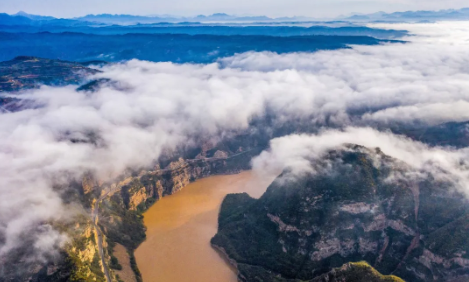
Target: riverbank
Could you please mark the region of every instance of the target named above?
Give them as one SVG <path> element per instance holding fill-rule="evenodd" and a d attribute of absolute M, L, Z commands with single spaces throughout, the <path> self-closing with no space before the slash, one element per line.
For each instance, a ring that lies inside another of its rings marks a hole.
<path fill-rule="evenodd" d="M 262 180 L 249 170 L 235 175 L 225 175 L 211 176 L 191 183 L 180 192 L 163 198 L 144 213 L 144 223 L 147 228 L 146 235 L 146 241 L 141 244 L 135 252 L 137 263 L 145 282 L 159 281 L 228 282 L 236 282 L 237 278 L 234 270 L 218 252 L 211 247 L 210 240 L 217 232 L 219 208 L 223 199 L 227 194 L 247 192 L 254 197 L 260 197 L 273 179 Z"/>

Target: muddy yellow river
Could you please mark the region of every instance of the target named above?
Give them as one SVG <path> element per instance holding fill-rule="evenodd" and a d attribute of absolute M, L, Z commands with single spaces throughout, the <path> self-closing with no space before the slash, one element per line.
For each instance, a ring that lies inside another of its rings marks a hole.
<path fill-rule="evenodd" d="M 250 172 L 244 172 L 236 175 L 214 176 L 196 181 L 175 194 L 162 199 L 150 208 L 144 215 L 144 222 L 147 227 L 147 239 L 135 252 L 136 259 L 144 282 L 233 282 L 237 281 L 235 272 L 225 260 L 210 245 L 210 240 L 215 234 L 217 230 L 217 219 L 220 205 L 226 194 L 231 193 L 247 192 L 254 197 L 260 197 L 273 179 L 261 179 Z"/>

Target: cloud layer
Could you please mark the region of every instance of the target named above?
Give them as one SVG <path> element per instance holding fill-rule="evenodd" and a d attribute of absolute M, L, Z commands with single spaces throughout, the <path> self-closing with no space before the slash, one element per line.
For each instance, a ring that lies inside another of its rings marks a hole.
<path fill-rule="evenodd" d="M 300 119 L 313 127 L 320 127 L 326 124 L 348 129 L 341 131 L 329 131 L 313 137 L 293 136 L 272 141 L 272 152 L 263 154 L 254 164 L 258 167 L 269 156 L 279 168 L 287 164 L 297 166 L 305 165 L 303 156 L 346 142 L 382 148 L 384 152 L 420 168 L 434 162 L 451 171 L 464 186 L 467 175 L 463 167 L 454 164 L 467 157 L 466 150 L 455 151 L 447 148 L 433 148 L 369 128 L 361 129 L 355 127 L 398 122 L 406 123 L 421 122 L 430 124 L 468 120 L 469 84 L 469 23 L 458 23 L 457 33 L 440 32 L 453 28 L 449 23 L 406 26 L 412 31 L 421 34 L 409 39 L 411 43 L 376 46 L 355 46 L 351 49 L 279 55 L 271 53 L 247 53 L 224 59 L 215 64 L 203 65 L 141 62 L 136 60 L 106 67 L 95 78 L 110 78 L 114 83 L 103 87 L 94 93 L 76 92 L 73 87 L 43 88 L 22 93 L 22 98 L 33 100 L 37 107 L 14 113 L 0 113 L 0 257 L 21 244 L 21 233 L 34 232 L 38 250 L 51 250 L 64 239 L 53 229 L 44 227 L 38 233 L 37 225 L 66 215 L 60 192 L 52 187 L 68 184 L 71 179 L 79 179 L 84 172 L 93 171 L 101 180 L 111 180 L 128 168 L 149 166 L 165 151 L 172 151 L 178 146 L 193 145 L 200 136 L 217 138 L 230 132 L 248 129 L 251 119 L 273 112 L 278 124 Z"/>
<path fill-rule="evenodd" d="M 327 130 L 315 135 L 291 135 L 274 139 L 270 142 L 270 149 L 264 152 L 253 160 L 253 167 L 257 172 L 274 174 L 285 169 L 291 170 L 293 174 L 314 173 L 316 169 L 311 165 L 321 160 L 328 151 L 339 148 L 345 148 L 343 144 L 355 144 L 371 148 L 379 148 L 385 154 L 405 163 L 410 168 L 409 172 L 416 172 L 430 174 L 438 180 L 449 182 L 469 196 L 469 148 L 457 149 L 434 147 L 415 141 L 403 136 L 395 135 L 389 132 L 381 132 L 368 127 L 349 127 L 342 130 Z"/>

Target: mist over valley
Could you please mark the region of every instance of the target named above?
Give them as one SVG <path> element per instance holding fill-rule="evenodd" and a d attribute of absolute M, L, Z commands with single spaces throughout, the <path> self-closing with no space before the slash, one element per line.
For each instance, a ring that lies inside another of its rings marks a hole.
<path fill-rule="evenodd" d="M 123 281 L 128 282 L 174 280 L 211 281 L 379 281 L 466 281 L 469 276 L 468 205 L 469 187 L 469 26 L 464 9 L 456 11 L 417 12 L 364 15 L 325 21 L 301 18 L 245 17 L 226 14 L 172 20 L 168 18 L 107 15 L 62 19 L 25 14 L 1 15 L 0 34 L 0 242 L 0 281 Z M 205 261 L 214 265 L 200 269 Z"/>

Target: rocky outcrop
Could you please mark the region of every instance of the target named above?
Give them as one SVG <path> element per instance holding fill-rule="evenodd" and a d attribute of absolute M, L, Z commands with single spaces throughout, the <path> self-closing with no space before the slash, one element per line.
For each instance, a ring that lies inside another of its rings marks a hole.
<path fill-rule="evenodd" d="M 336 268 L 327 273 L 320 276 L 312 280 L 311 282 L 360 282 L 364 281 L 369 282 L 404 282 L 401 278 L 391 275 L 383 275 L 377 271 L 366 262 L 358 262 L 356 263 L 348 263 L 339 268 Z"/>
<path fill-rule="evenodd" d="M 145 240 L 145 229 L 142 218 L 142 213 L 162 197 L 176 193 L 195 180 L 217 174 L 231 174 L 240 172 L 249 168 L 251 159 L 254 154 L 258 154 L 259 150 L 254 149 L 230 154 L 227 158 L 228 153 L 218 150 L 211 153 L 213 157 L 207 158 L 185 159 L 181 158 L 174 160 L 162 169 L 158 164 L 153 171 L 142 171 L 110 185 L 91 189 L 93 191 L 101 191 L 98 197 L 101 201 L 101 205 L 96 205 L 96 198 L 91 201 L 96 207 L 100 206 L 99 215 L 99 227 L 107 241 L 109 241 L 111 246 L 117 243 L 123 246 L 129 251 L 131 264 L 137 282 L 141 282 L 141 277 L 132 254 L 139 244 Z M 108 250 L 105 254 L 105 260 L 109 261 L 112 257 L 112 250 Z M 111 271 L 111 275 L 116 275 L 115 271 Z"/>
<path fill-rule="evenodd" d="M 84 175 L 82 179 L 82 193 L 86 195 L 87 194 L 91 193 L 94 190 L 98 188 L 99 188 L 99 184 L 94 178 L 91 173 L 88 173 Z"/>
<path fill-rule="evenodd" d="M 230 258 L 238 263 L 239 276 L 242 281 L 271 281 L 272 274 L 277 281 L 308 281 L 348 262 L 365 260 L 383 274 L 394 274 L 408 281 L 448 281 L 469 274 L 469 240 L 465 239 L 469 226 L 468 204 L 463 195 L 450 188 L 450 184 L 435 180 L 430 174 L 425 180 L 390 180 L 391 175 L 406 173 L 410 168 L 406 165 L 385 155 L 380 151 L 351 145 L 347 150 L 331 151 L 316 165 L 320 167 L 323 160 L 332 168 L 325 172 L 294 177 L 286 172 L 273 183 L 259 200 L 249 199 L 244 194 L 228 195 L 222 205 L 219 221 L 219 231 L 212 240 L 212 244 L 224 249 Z M 252 280 L 245 277 L 257 277 Z"/>
<path fill-rule="evenodd" d="M 86 222 L 82 228 L 78 227 L 77 230 L 83 230 L 81 235 L 78 233 L 68 248 L 68 254 L 70 258 L 74 263 L 74 268 L 71 275 L 71 280 L 74 281 L 85 280 L 105 281 L 102 264 L 97 243 L 98 239 L 98 235 L 94 227 L 90 222 Z"/>
<path fill-rule="evenodd" d="M 249 168 L 251 157 L 259 151 L 254 150 L 238 153 L 228 157 L 228 153 L 219 150 L 214 153 L 213 158 L 199 158 L 186 160 L 182 158 L 172 162 L 164 169 L 146 172 L 132 179 L 128 185 L 121 186 L 121 194 L 127 207 L 131 210 L 137 210 L 141 204 L 141 209 L 147 209 L 145 204 L 150 198 L 152 203 L 164 196 L 176 193 L 195 180 L 213 175 L 222 174 L 231 174 L 238 173 Z"/>
<path fill-rule="evenodd" d="M 83 214 L 75 217 L 72 221 L 68 220 L 63 222 L 54 222 L 53 227 L 64 232 L 63 237 L 63 249 L 59 252 L 42 257 L 40 261 L 32 259 L 37 256 L 31 244 L 23 248 L 19 248 L 14 251 L 3 262 L 0 258 L 0 281 L 18 281 L 41 282 L 66 281 L 91 281 L 104 282 L 104 275 L 102 271 L 103 267 L 99 256 L 97 242 L 97 235 L 91 218 Z M 32 258 L 28 260 L 20 259 L 25 257 Z"/>

